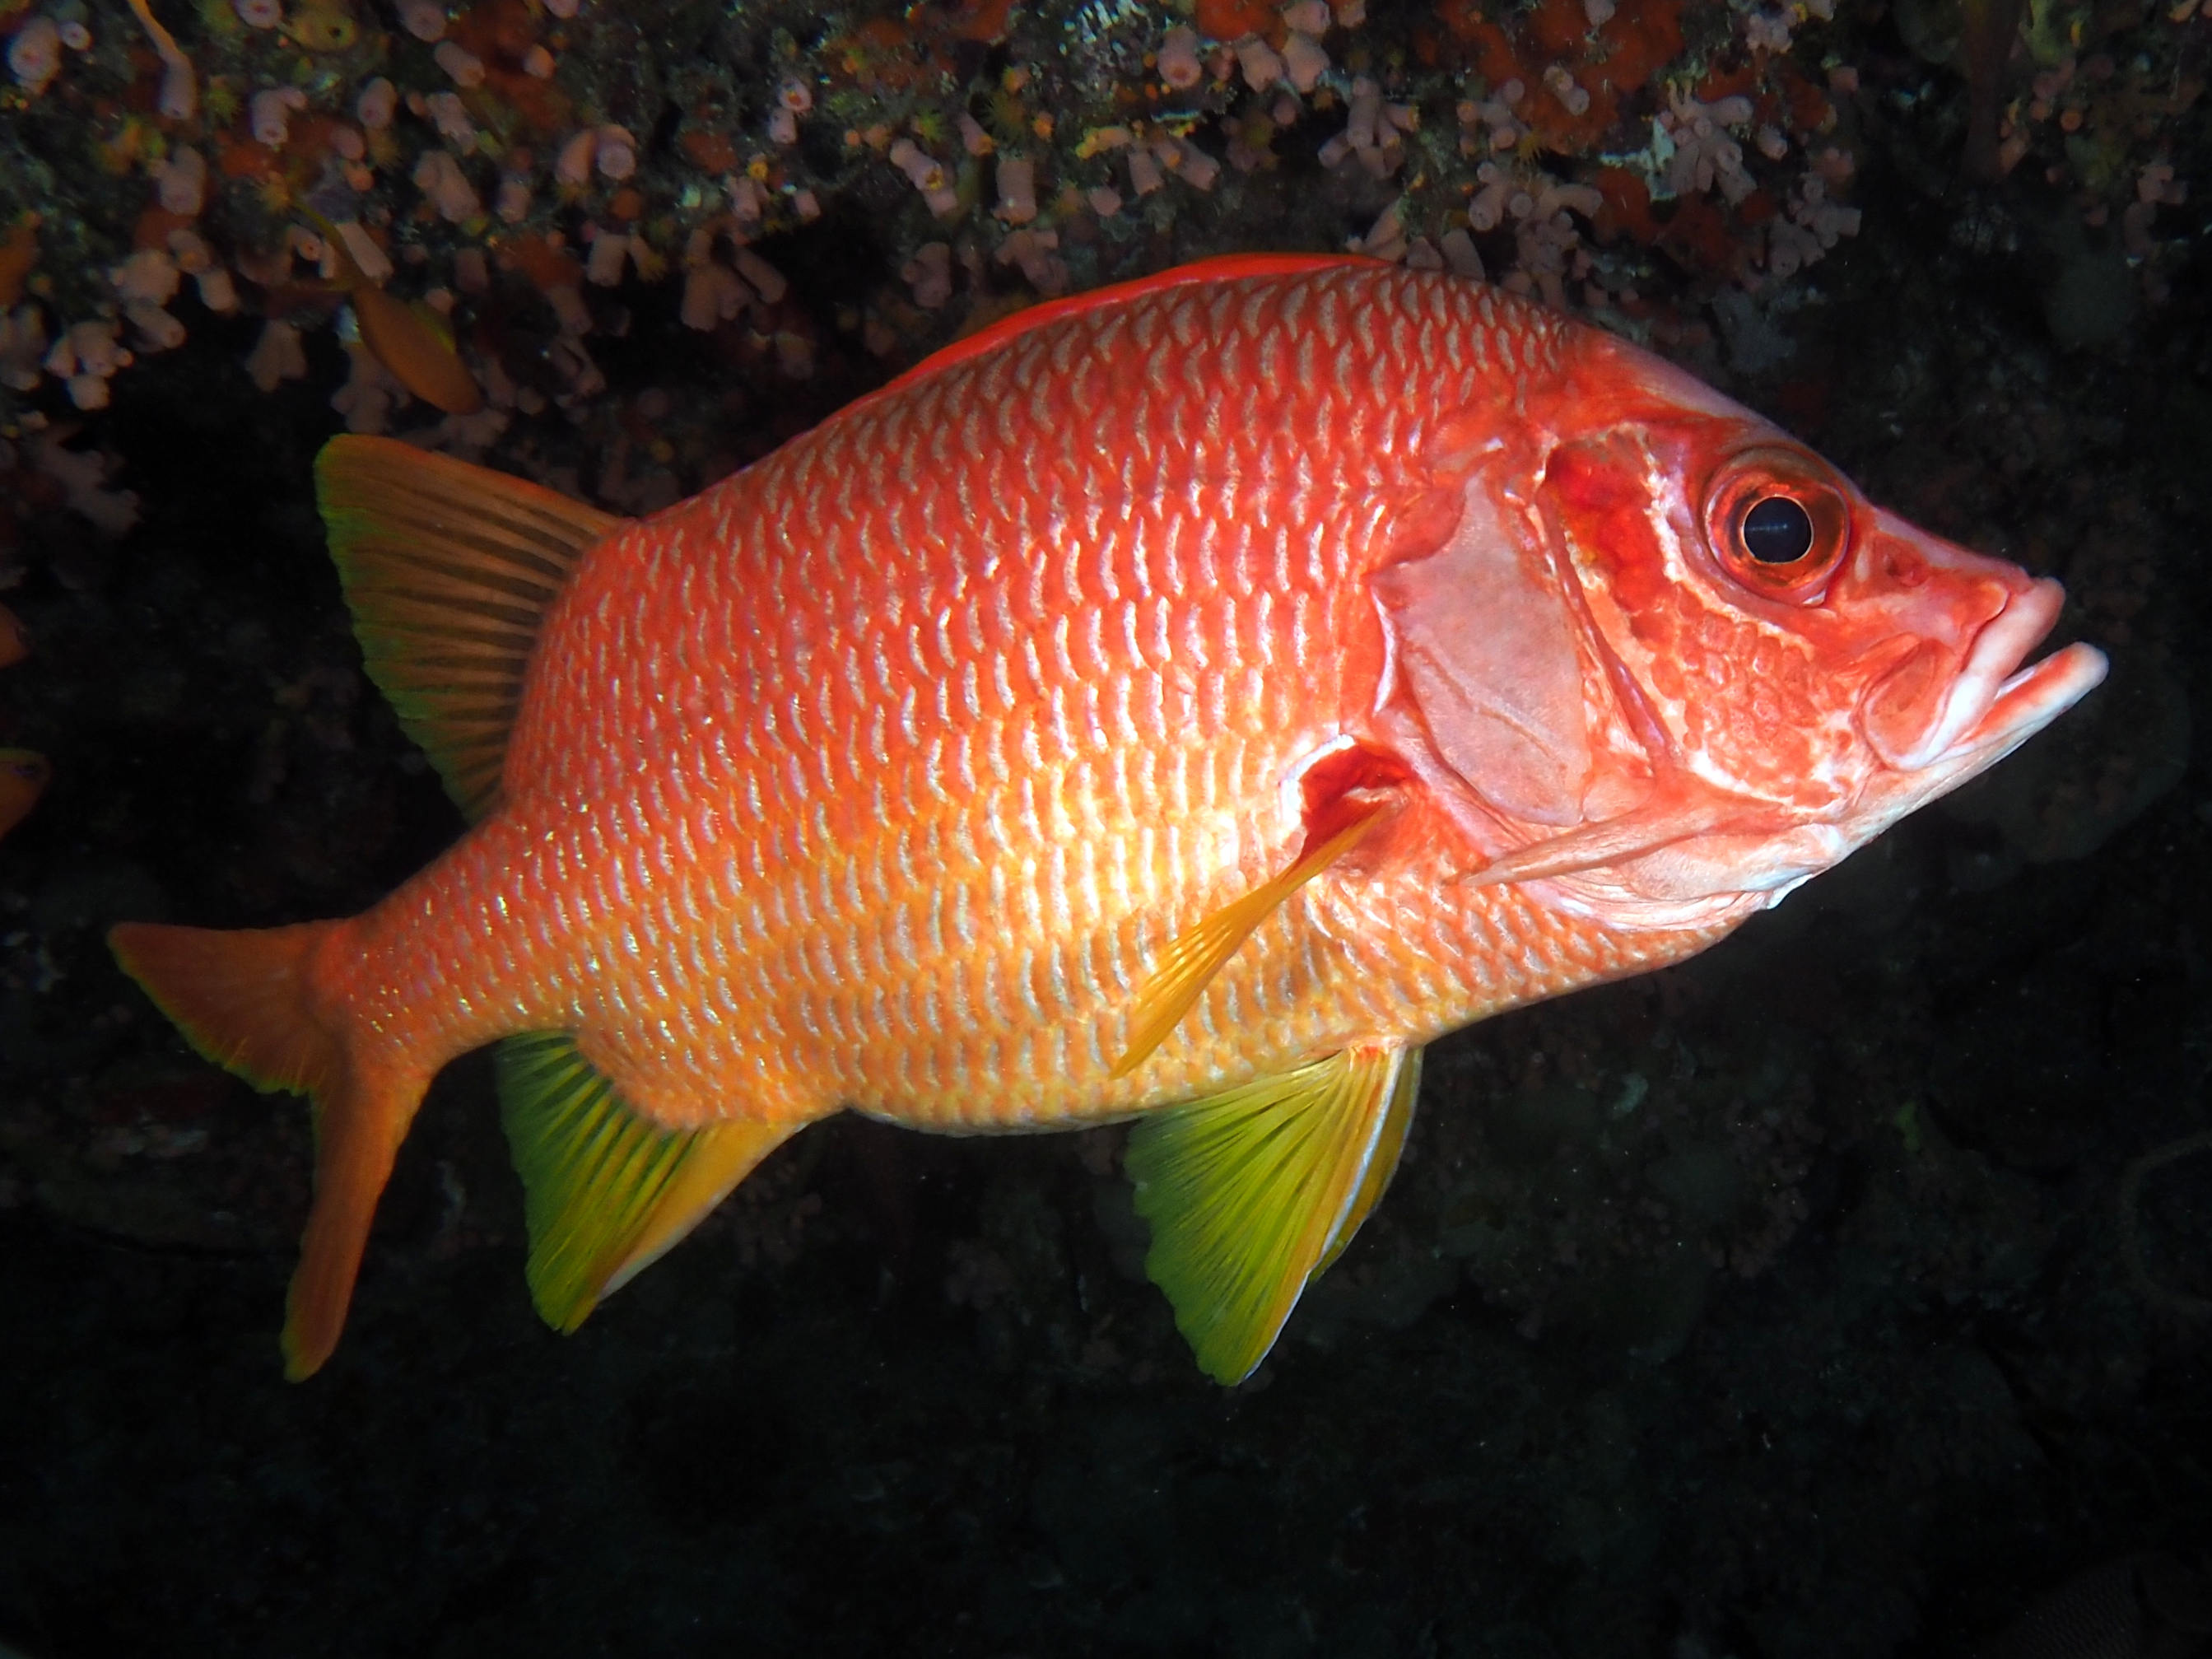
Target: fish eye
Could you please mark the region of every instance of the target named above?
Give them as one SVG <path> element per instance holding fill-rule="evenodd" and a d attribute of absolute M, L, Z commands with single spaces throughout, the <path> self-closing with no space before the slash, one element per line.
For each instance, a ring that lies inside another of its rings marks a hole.
<path fill-rule="evenodd" d="M 1741 533 L 1747 549 L 1753 558 L 1765 564 L 1790 563 L 1803 557 L 1812 548 L 1815 531 L 1811 519 L 1802 504 L 1788 495 L 1770 495 L 1755 502 L 1744 515 Z"/>
<path fill-rule="evenodd" d="M 313 52 L 336 52 L 349 49 L 357 39 L 358 26 L 351 15 L 343 11 L 312 8 L 303 10 L 295 21 L 294 36 L 305 49 Z"/>
<path fill-rule="evenodd" d="M 1742 452 L 1724 460 L 1708 488 L 1705 511 L 1707 541 L 1717 560 L 1730 577 L 1761 596 L 1809 605 L 1820 599 L 1849 544 L 1851 514 L 1844 490 L 1823 463 L 1806 452 L 1774 445 Z"/>

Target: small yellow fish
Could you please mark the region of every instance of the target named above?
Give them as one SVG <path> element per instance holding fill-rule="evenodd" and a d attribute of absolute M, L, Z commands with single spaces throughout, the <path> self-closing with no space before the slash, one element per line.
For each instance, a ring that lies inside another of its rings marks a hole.
<path fill-rule="evenodd" d="M 337 265 L 337 283 L 352 302 L 362 344 L 412 393 L 448 414 L 466 415 L 479 410 L 484 404 L 482 391 L 456 352 L 449 326 L 431 326 L 421 312 L 390 295 L 365 275 L 335 226 L 310 210 L 306 212 L 323 235 Z"/>
<path fill-rule="evenodd" d="M 304 49 L 314 52 L 337 52 L 349 50 L 359 39 L 359 22 L 344 0 L 308 0 L 286 22 L 283 32 Z"/>

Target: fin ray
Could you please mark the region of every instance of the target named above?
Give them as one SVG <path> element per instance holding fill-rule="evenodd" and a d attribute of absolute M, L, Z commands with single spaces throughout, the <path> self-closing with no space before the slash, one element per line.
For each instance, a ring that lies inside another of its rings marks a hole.
<path fill-rule="evenodd" d="M 1339 1255 L 1387 1185 L 1400 1152 L 1418 1091 L 1419 1049 L 1390 1045 L 1357 1048 L 1146 1117 L 1133 1131 L 1124 1158 L 1139 1210 L 1153 1229 L 1146 1271 L 1167 1296 L 1201 1369 L 1225 1385 L 1241 1382 L 1265 1358 L 1306 1285 Z"/>
<path fill-rule="evenodd" d="M 1243 943 L 1270 913 L 1358 843 L 1394 809 L 1390 800 L 1358 802 L 1343 823 L 1323 839 L 1313 841 L 1287 869 L 1205 917 L 1169 943 L 1139 993 L 1123 1051 L 1109 1074 L 1117 1079 L 1129 1074 L 1165 1041 Z"/>
<path fill-rule="evenodd" d="M 689 1132 L 662 1129 L 637 1115 L 563 1032 L 533 1032 L 502 1039 L 495 1054 L 502 1120 L 516 1167 L 524 1179 L 530 1250 L 526 1275 L 536 1307 L 550 1326 L 566 1334 L 579 1328 L 599 1302 L 678 1242 L 763 1158 L 800 1126 L 732 1118 Z"/>
<path fill-rule="evenodd" d="M 1383 1119 L 1366 1162 L 1363 1179 L 1310 1277 L 1317 1277 L 1336 1261 L 1388 1189 L 1395 1173 L 1417 1102 L 1425 1049 L 1409 1048 L 1399 1065 L 1382 1109 Z"/>
<path fill-rule="evenodd" d="M 424 750 L 465 815 L 480 819 L 496 802 L 507 741 L 542 618 L 585 550 L 626 522 L 527 482 L 382 438 L 351 435 L 332 439 L 316 459 L 317 497 L 369 675 L 393 706 L 410 737 Z"/>

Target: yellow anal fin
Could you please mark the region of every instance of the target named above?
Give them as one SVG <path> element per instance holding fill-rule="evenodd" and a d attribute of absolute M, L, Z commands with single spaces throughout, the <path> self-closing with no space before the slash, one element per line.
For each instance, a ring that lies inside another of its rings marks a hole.
<path fill-rule="evenodd" d="M 1116 1079 L 1129 1074 L 1164 1042 L 1250 933 L 1279 905 L 1352 848 L 1393 810 L 1393 801 L 1378 799 L 1355 802 L 1344 823 L 1322 837 L 1310 836 L 1299 858 L 1279 875 L 1212 913 L 1170 942 L 1139 994 L 1124 1050 L 1110 1073 Z"/>
<path fill-rule="evenodd" d="M 318 498 L 333 556 L 371 678 L 392 704 L 410 737 L 423 748 L 465 815 L 479 819 L 495 804 L 509 731 L 542 618 L 583 552 L 625 522 L 526 481 L 382 438 L 348 435 L 332 439 L 316 459 Z"/>
<path fill-rule="evenodd" d="M 574 1331 L 599 1303 L 681 1240 L 798 1125 L 731 1120 L 694 1131 L 662 1130 L 635 1114 L 563 1033 L 528 1033 L 502 1040 L 495 1055 L 502 1119 L 516 1166 L 524 1181 L 530 1249 L 526 1275 L 535 1304 L 544 1321 L 564 1334 Z"/>
<path fill-rule="evenodd" d="M 1403 1143 L 1417 1094 L 1420 1051 L 1407 1045 L 1355 1047 L 1293 1070 L 1162 1111 L 1140 1121 L 1131 1134 L 1124 1164 L 1135 1186 L 1135 1206 L 1152 1228 L 1146 1271 L 1167 1297 L 1202 1370 L 1225 1385 L 1243 1381 L 1267 1354 L 1305 1285 L 1341 1251 L 1386 1187 Z"/>

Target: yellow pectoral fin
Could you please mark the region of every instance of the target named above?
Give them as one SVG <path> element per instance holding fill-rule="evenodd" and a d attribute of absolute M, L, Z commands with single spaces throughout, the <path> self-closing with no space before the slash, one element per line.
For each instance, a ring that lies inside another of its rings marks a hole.
<path fill-rule="evenodd" d="M 412 393 L 448 414 L 471 415 L 483 406 L 483 391 L 454 349 L 450 326 L 441 319 L 434 328 L 425 320 L 428 307 L 418 310 L 363 281 L 350 290 L 362 339 L 380 362 Z"/>
<path fill-rule="evenodd" d="M 424 301 L 419 299 L 406 302 L 404 308 L 408 314 L 424 331 L 441 350 L 450 356 L 458 353 L 457 338 L 450 319 Z"/>
<path fill-rule="evenodd" d="M 563 1334 L 574 1331 L 599 1303 L 682 1239 L 763 1159 L 799 1126 L 731 1120 L 692 1131 L 663 1130 L 637 1115 L 563 1033 L 529 1033 L 503 1040 L 495 1057 L 502 1118 L 516 1165 L 524 1180 L 530 1249 L 526 1275 L 540 1316 Z"/>
<path fill-rule="evenodd" d="M 1410 1121 L 1418 1088 L 1419 1050 L 1394 1045 L 1358 1048 L 1146 1117 L 1132 1132 L 1124 1162 L 1135 1187 L 1135 1206 L 1152 1228 L 1146 1273 L 1167 1296 L 1202 1370 L 1225 1385 L 1248 1376 L 1269 1351 L 1306 1285 L 1341 1251 L 1388 1184 Z"/>
<path fill-rule="evenodd" d="M 1342 826 L 1320 842 L 1310 841 L 1298 859 L 1285 871 L 1210 915 L 1170 941 L 1139 995 L 1125 1048 L 1109 1074 L 1116 1079 L 1129 1074 L 1164 1042 L 1241 945 L 1270 913 L 1358 843 L 1392 810 L 1393 802 L 1380 799 L 1361 804 Z"/>

